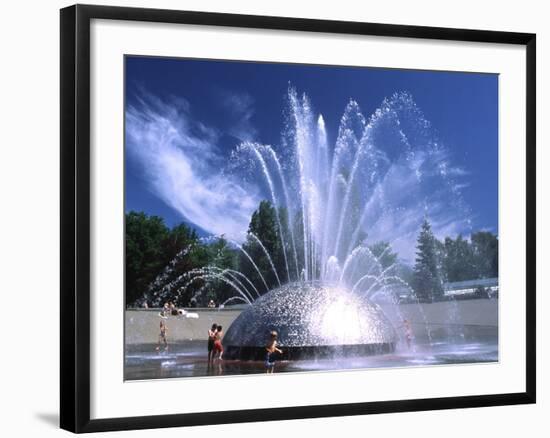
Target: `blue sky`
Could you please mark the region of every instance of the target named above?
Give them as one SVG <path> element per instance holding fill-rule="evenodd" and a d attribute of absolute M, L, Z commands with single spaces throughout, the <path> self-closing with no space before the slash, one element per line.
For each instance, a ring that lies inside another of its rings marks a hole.
<path fill-rule="evenodd" d="M 401 91 L 407 91 L 430 122 L 438 139 L 449 151 L 449 161 L 463 174 L 462 197 L 471 208 L 472 230 L 487 229 L 498 233 L 498 76 L 487 74 L 398 70 L 368 68 L 254 63 L 138 57 L 128 56 L 126 62 L 126 211 L 137 210 L 161 216 L 169 226 L 184 221 L 210 232 L 220 232 L 219 223 L 222 216 L 234 227 L 240 227 L 257 200 L 258 193 L 247 193 L 244 187 L 224 181 L 222 176 L 208 178 L 204 176 L 224 166 L 231 152 L 240 141 L 248 140 L 275 145 L 280 143 L 283 120 L 283 102 L 290 83 L 300 92 L 307 93 L 317 113 L 321 113 L 325 121 L 329 144 L 334 144 L 344 108 L 351 98 L 358 102 L 364 115 L 368 117 L 379 107 L 384 98 Z M 172 142 L 174 138 L 189 145 L 184 156 L 178 149 L 160 150 L 159 142 Z M 217 192 L 236 193 L 234 201 L 230 203 L 215 196 Z M 244 205 L 246 214 L 240 215 L 240 205 Z"/>

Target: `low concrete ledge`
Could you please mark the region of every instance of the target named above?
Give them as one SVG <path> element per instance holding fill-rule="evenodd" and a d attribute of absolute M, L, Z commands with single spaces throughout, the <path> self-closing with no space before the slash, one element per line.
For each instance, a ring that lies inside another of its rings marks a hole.
<path fill-rule="evenodd" d="M 214 322 L 227 328 L 237 317 L 241 313 L 242 309 L 231 309 L 193 308 L 187 310 L 191 313 L 198 313 L 199 319 L 187 318 L 180 316 L 171 316 L 164 320 L 167 328 L 167 336 L 168 342 L 179 342 L 187 340 L 207 339 L 208 330 Z M 158 336 L 160 331 L 159 327 L 161 319 L 159 315 L 162 309 L 158 308 L 156 309 L 131 309 L 125 311 L 125 340 L 127 344 L 154 343 L 158 342 Z"/>
<path fill-rule="evenodd" d="M 404 304 L 397 307 L 385 305 L 381 306 L 398 331 L 403 324 L 403 319 L 407 319 L 410 323 L 414 336 L 418 339 L 426 339 L 428 331 L 433 340 L 443 339 L 460 332 L 467 338 L 494 338 L 498 336 L 498 299 L 473 299 L 467 300 L 439 302 L 426 304 Z M 227 329 L 241 312 L 243 307 L 237 308 L 192 308 L 186 310 L 198 314 L 198 319 L 172 316 L 165 320 L 168 331 L 167 336 L 168 342 L 181 342 L 189 340 L 206 340 L 208 330 L 214 322 Z M 127 309 L 125 313 L 125 340 L 127 344 L 156 343 L 158 340 L 161 309 Z"/>

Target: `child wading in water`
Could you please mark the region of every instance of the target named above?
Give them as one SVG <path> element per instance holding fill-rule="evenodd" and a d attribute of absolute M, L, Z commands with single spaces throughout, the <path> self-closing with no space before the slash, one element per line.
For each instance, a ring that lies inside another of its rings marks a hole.
<path fill-rule="evenodd" d="M 404 319 L 403 324 L 403 326 L 405 334 L 405 339 L 407 344 L 407 348 L 410 349 L 413 338 L 413 333 L 412 328 L 410 322 L 406 319 Z"/>
<path fill-rule="evenodd" d="M 211 362 L 213 358 L 213 354 L 214 346 L 216 338 L 216 334 L 218 325 L 215 322 L 210 329 L 208 331 L 208 362 Z"/>
<path fill-rule="evenodd" d="M 282 354 L 282 350 L 277 347 L 277 331 L 270 331 L 270 339 L 266 346 L 266 353 L 265 362 L 266 372 L 269 374 L 274 372 L 275 362 L 273 357 L 275 352 Z"/>
<path fill-rule="evenodd" d="M 166 337 L 167 332 L 167 328 L 164 320 L 161 319 L 160 324 L 160 333 L 158 339 L 158 345 L 155 351 L 159 351 L 160 349 L 161 342 L 164 342 L 165 350 L 165 351 L 168 350 L 167 338 Z"/>
<path fill-rule="evenodd" d="M 213 361 L 216 357 L 216 353 L 218 359 L 222 359 L 223 351 L 223 346 L 221 340 L 223 336 L 222 326 L 218 324 L 214 337 L 214 343 L 213 348 L 212 359 Z"/>

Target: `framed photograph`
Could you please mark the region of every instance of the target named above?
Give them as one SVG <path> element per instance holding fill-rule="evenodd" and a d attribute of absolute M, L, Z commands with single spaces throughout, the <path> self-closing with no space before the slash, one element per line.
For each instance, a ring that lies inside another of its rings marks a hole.
<path fill-rule="evenodd" d="M 61 427 L 73 433 L 535 403 L 535 34 L 163 10 L 78 5 L 61 9 Z"/>

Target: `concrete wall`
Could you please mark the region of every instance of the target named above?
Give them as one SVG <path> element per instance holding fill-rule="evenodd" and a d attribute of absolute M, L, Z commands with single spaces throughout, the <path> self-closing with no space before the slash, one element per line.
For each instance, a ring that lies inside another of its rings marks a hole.
<path fill-rule="evenodd" d="M 381 306 L 398 331 L 403 325 L 403 320 L 407 319 L 410 323 L 416 338 L 421 339 L 431 336 L 433 340 L 446 338 L 450 336 L 463 335 L 466 339 L 479 338 L 492 338 L 498 336 L 498 299 L 471 299 L 473 300 L 450 301 L 418 305 L 412 304 L 405 304 L 398 306 Z"/>
<path fill-rule="evenodd" d="M 242 310 L 218 309 L 193 309 L 191 312 L 200 314 L 198 319 L 175 317 L 170 317 L 165 320 L 168 331 L 167 336 L 169 342 L 198 339 L 207 339 L 207 333 L 212 324 L 215 323 L 222 325 L 226 330 L 234 320 L 235 320 Z M 125 315 L 125 338 L 127 344 L 144 343 L 156 343 L 158 340 L 160 319 L 159 315 L 160 309 L 151 309 L 143 310 L 126 310 Z"/>
<path fill-rule="evenodd" d="M 423 339 L 428 337 L 428 333 L 434 339 L 445 338 L 458 334 L 464 334 L 466 338 L 487 337 L 496 337 L 498 333 L 498 300 L 478 299 L 452 302 L 442 302 L 418 305 L 414 304 L 406 304 L 399 306 L 381 306 L 398 331 L 403 325 L 403 320 L 407 319 L 411 324 L 416 339 Z M 198 339 L 206 339 L 208 330 L 213 323 L 221 324 L 226 330 L 240 313 L 242 309 L 192 309 L 199 315 L 198 319 L 171 317 L 166 320 L 169 342 Z M 156 343 L 158 339 L 160 319 L 159 315 L 160 309 L 126 310 L 125 319 L 126 323 L 125 332 L 126 343 L 130 344 L 143 343 Z"/>

